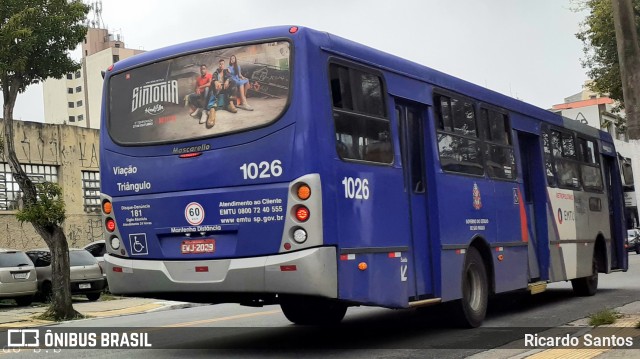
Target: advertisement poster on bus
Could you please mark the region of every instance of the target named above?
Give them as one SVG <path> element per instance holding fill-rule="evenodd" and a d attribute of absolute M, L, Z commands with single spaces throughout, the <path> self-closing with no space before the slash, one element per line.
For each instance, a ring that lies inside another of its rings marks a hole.
<path fill-rule="evenodd" d="M 287 102 L 290 84 L 290 51 L 288 42 L 282 41 L 219 49 L 177 57 L 121 72 L 111 77 L 109 86 L 110 106 L 107 113 L 109 131 L 113 139 L 121 143 L 153 143 L 179 141 L 239 131 L 268 124 L 280 116 Z"/>

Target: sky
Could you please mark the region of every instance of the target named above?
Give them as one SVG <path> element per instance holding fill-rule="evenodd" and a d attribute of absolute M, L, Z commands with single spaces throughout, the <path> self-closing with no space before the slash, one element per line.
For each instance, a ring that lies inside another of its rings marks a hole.
<path fill-rule="evenodd" d="M 587 77 L 580 61 L 583 57 L 582 44 L 575 36 L 587 13 L 572 12 L 570 0 L 351 0 L 236 0 L 230 1 L 208 0 L 102 0 L 102 19 L 111 32 L 122 34 L 127 48 L 150 50 L 197 39 L 254 28 L 277 25 L 295 25 L 309 27 L 328 32 L 391 53 L 544 108 L 563 102 L 564 98 L 579 92 Z M 44 117 L 42 87 L 39 83 L 31 86 L 18 97 L 14 112 L 14 119 L 42 122 Z"/>

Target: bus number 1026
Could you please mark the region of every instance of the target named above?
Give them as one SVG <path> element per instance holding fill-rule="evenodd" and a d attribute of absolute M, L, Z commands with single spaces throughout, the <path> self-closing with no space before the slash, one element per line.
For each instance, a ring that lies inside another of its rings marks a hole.
<path fill-rule="evenodd" d="M 274 160 L 271 162 L 263 161 L 258 164 L 256 163 L 244 163 L 240 168 L 243 175 L 243 179 L 251 179 L 264 178 L 277 177 L 281 176 L 283 171 L 280 160 Z"/>
<path fill-rule="evenodd" d="M 345 177 L 342 182 L 344 189 L 345 198 L 352 199 L 368 199 L 369 195 L 368 180 L 366 179 L 355 178 L 349 177 Z"/>

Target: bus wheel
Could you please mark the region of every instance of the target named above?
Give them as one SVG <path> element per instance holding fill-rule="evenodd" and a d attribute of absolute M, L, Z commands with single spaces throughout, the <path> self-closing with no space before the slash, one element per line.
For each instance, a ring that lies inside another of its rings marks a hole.
<path fill-rule="evenodd" d="M 456 311 L 458 324 L 463 327 L 472 328 L 480 326 L 485 317 L 488 304 L 488 284 L 486 270 L 484 263 L 480 254 L 475 247 L 468 247 L 462 275 L 462 298 L 459 302 L 459 306 Z"/>
<path fill-rule="evenodd" d="M 578 278 L 571 280 L 572 287 L 575 294 L 579 296 L 591 296 L 595 295 L 597 291 L 598 281 L 598 274 L 596 258 L 594 257 L 592 261 L 592 275 L 586 277 Z"/>
<path fill-rule="evenodd" d="M 288 320 L 296 324 L 303 325 L 329 325 L 339 323 L 345 316 L 347 308 L 346 304 L 338 301 L 323 298 L 296 296 L 281 296 L 280 301 L 281 309 Z"/>

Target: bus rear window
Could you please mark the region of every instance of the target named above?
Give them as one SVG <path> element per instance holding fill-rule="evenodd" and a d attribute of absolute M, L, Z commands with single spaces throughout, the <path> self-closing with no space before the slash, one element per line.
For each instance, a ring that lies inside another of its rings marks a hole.
<path fill-rule="evenodd" d="M 241 131 L 267 124 L 277 119 L 285 108 L 289 94 L 290 80 L 290 43 L 281 41 L 220 49 L 177 57 L 121 72 L 111 77 L 109 87 L 108 130 L 113 140 L 123 145 L 133 145 L 183 141 Z"/>

